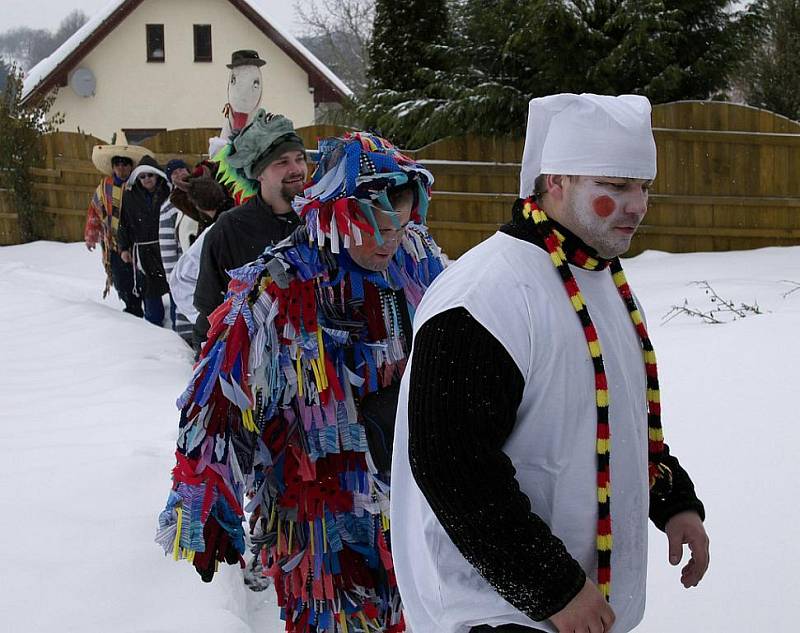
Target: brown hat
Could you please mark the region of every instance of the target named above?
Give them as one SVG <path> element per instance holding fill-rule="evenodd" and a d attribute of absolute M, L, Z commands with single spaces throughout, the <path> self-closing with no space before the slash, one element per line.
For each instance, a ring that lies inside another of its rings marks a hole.
<path fill-rule="evenodd" d="M 233 167 L 243 170 L 245 176 L 251 180 L 257 179 L 267 165 L 279 158 L 282 153 L 295 149 L 304 151 L 302 139 L 296 134 L 292 121 L 283 116 L 267 113 L 260 108 L 251 121 L 232 141 L 234 151 L 228 156 L 227 161 Z M 280 153 L 276 153 L 278 149 L 282 149 Z"/>

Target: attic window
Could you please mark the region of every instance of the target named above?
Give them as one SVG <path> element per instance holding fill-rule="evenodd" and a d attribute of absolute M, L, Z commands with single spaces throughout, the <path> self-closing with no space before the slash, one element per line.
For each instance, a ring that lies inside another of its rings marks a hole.
<path fill-rule="evenodd" d="M 147 62 L 165 62 L 164 24 L 146 24 L 147 53 Z"/>
<path fill-rule="evenodd" d="M 212 48 L 211 25 L 195 25 L 194 26 L 194 62 L 212 62 Z"/>

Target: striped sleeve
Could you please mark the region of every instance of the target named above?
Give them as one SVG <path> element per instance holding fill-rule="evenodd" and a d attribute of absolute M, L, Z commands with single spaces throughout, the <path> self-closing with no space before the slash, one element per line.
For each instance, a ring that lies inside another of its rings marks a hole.
<path fill-rule="evenodd" d="M 159 244 L 163 266 L 165 273 L 168 279 L 181 253 L 175 232 L 175 226 L 178 210 L 168 198 L 161 209 L 159 224 Z"/>

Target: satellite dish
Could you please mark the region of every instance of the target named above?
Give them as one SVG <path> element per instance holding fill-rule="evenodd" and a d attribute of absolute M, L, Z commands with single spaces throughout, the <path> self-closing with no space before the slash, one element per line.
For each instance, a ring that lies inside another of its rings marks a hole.
<path fill-rule="evenodd" d="M 81 97 L 95 96 L 96 80 L 94 74 L 89 68 L 81 67 L 74 71 L 69 80 L 69 85 L 76 94 Z"/>

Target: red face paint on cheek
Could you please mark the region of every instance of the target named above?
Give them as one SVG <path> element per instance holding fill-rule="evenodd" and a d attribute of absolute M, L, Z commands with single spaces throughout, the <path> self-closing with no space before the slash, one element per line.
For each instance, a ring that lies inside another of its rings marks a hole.
<path fill-rule="evenodd" d="M 605 196 L 600 196 L 592 201 L 592 207 L 596 215 L 603 218 L 610 216 L 616 209 L 616 204 L 612 198 L 604 195 Z"/>

